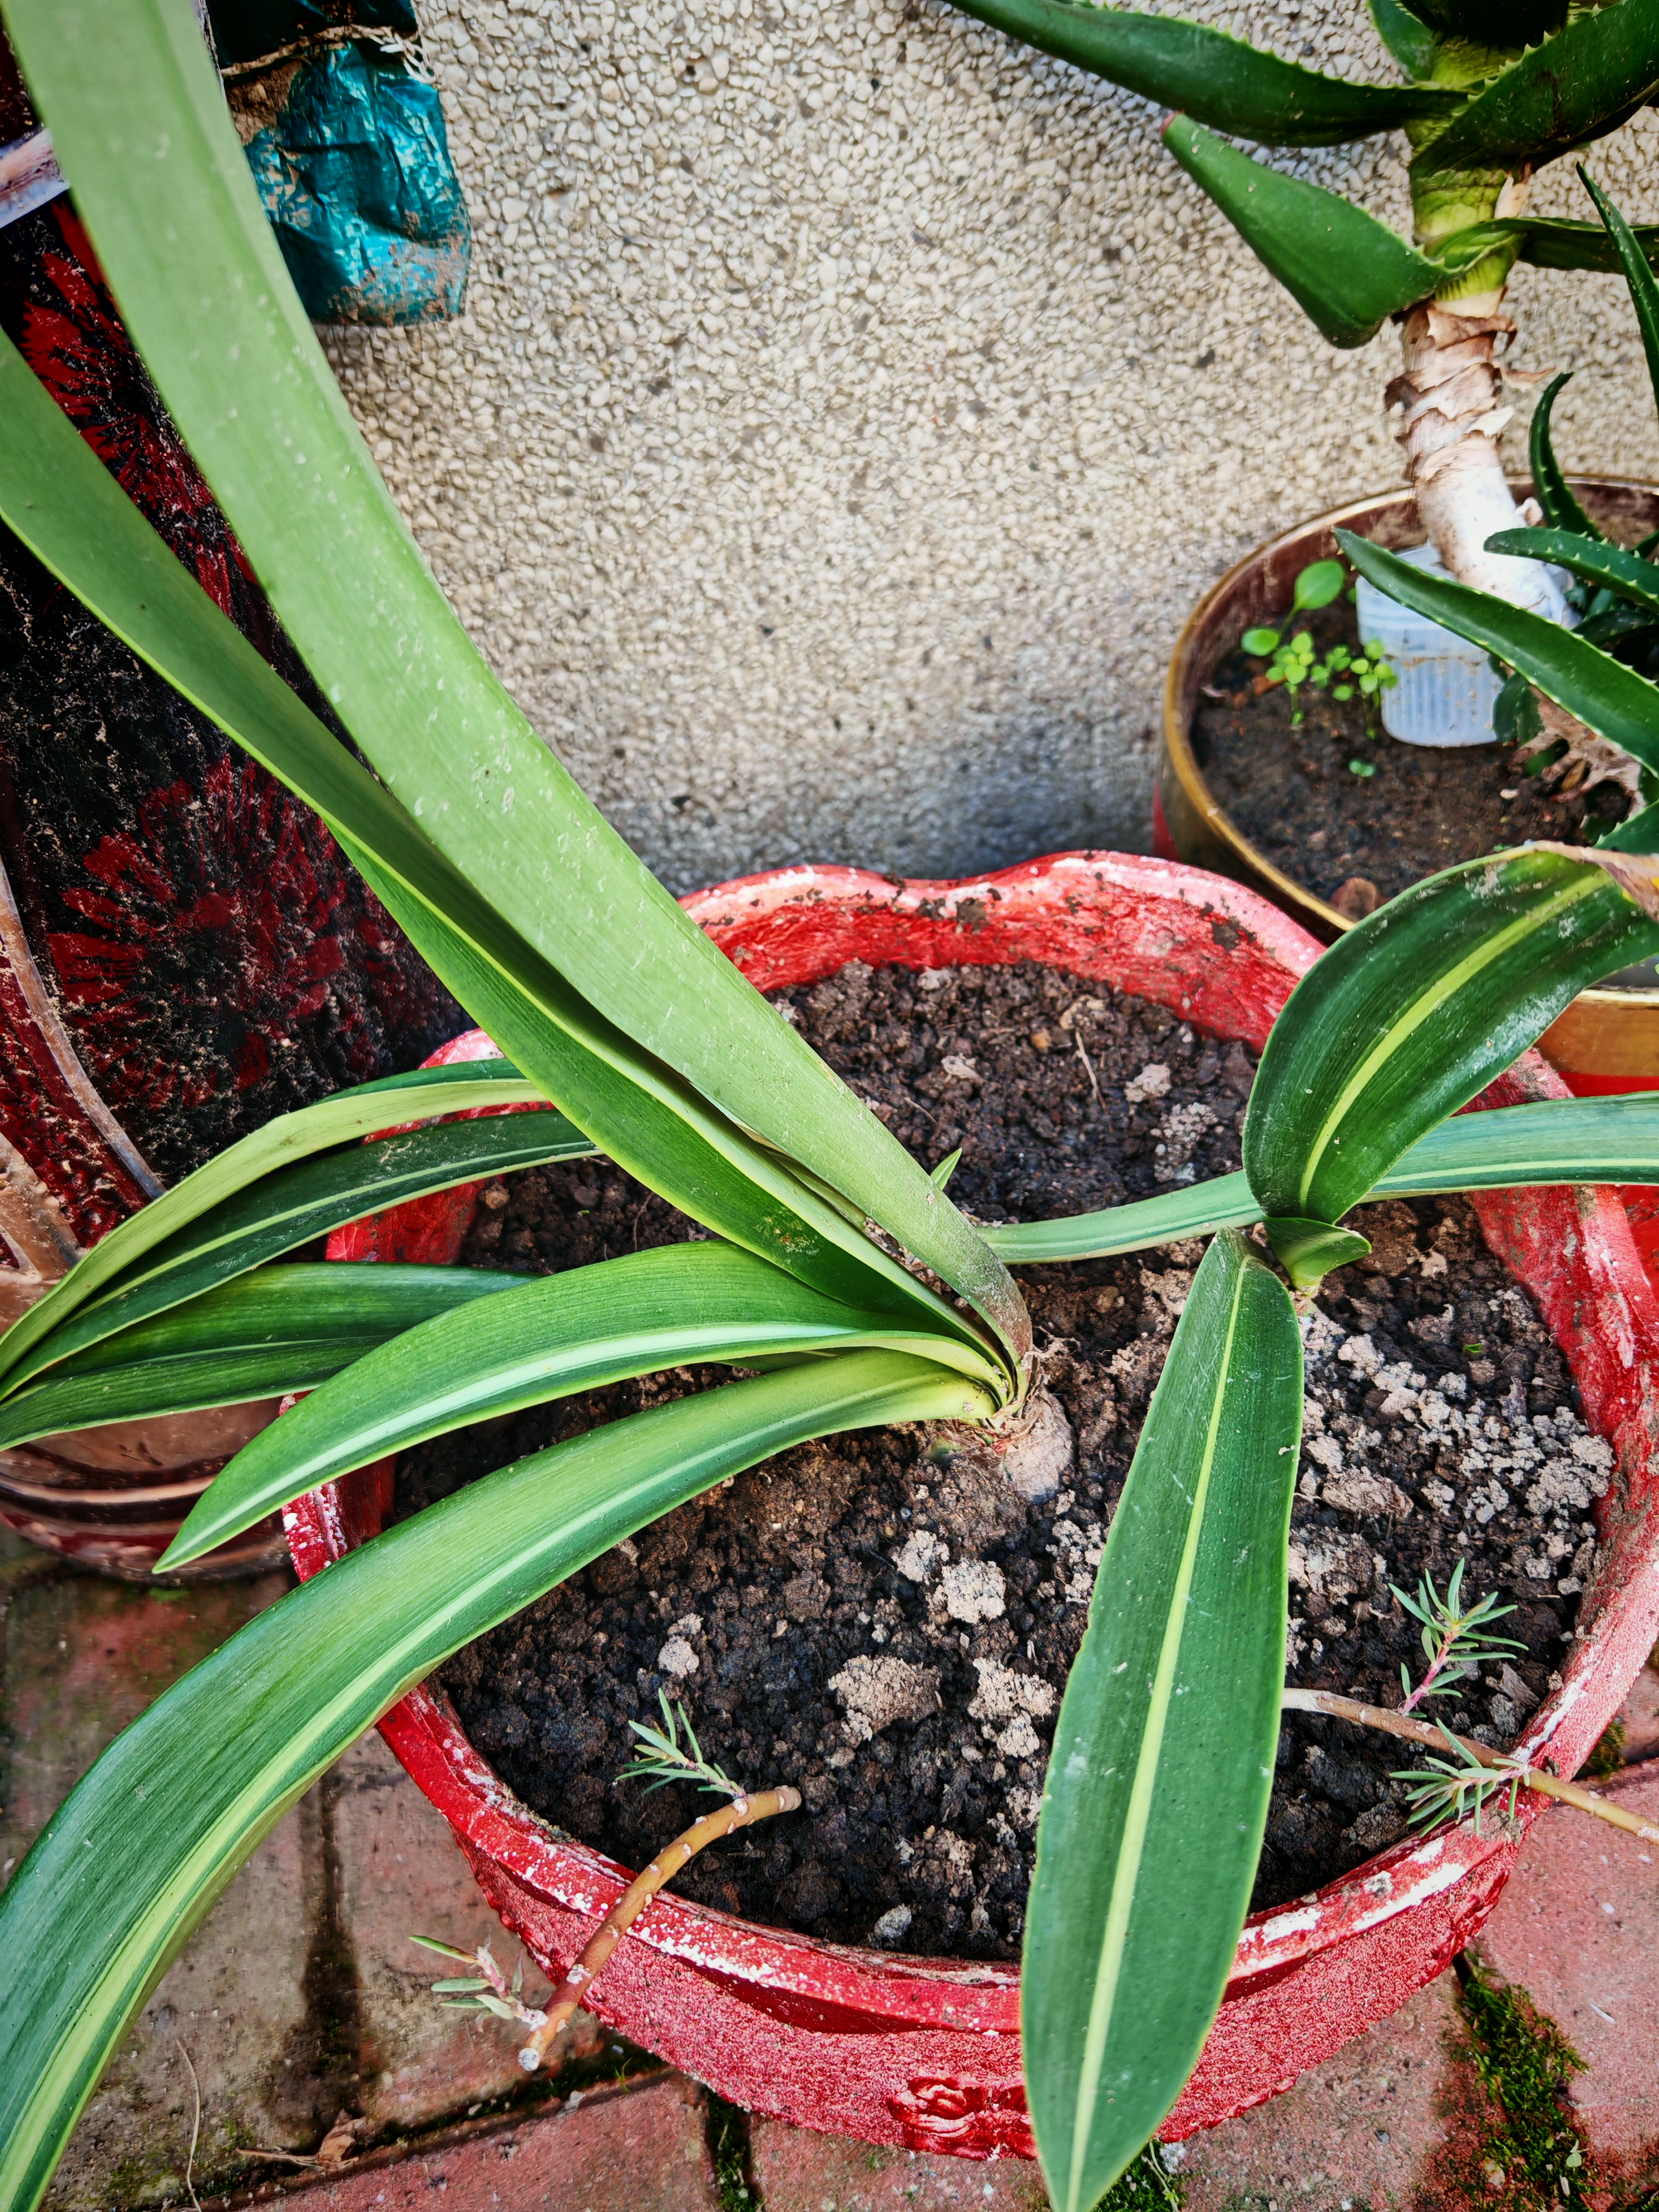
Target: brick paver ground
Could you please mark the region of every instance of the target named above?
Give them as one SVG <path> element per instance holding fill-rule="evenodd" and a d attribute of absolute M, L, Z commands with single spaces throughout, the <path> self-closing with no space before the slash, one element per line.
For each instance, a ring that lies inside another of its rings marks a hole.
<path fill-rule="evenodd" d="M 1492 1973 L 1526 1990 L 1534 2003 L 1565 2033 L 1587 2066 L 1569 2089 L 1571 2114 L 1604 2179 L 1632 2189 L 1659 2186 L 1659 1847 L 1610 1830 L 1592 1819 L 1562 1808 L 1534 1826 L 1518 1868 L 1475 1948 Z M 1659 1823 L 1659 1761 L 1652 1761 L 1601 1787 L 1620 1803 Z"/>
<path fill-rule="evenodd" d="M 1479 2098 L 1461 2042 L 1454 1977 L 1449 1973 L 1298 2081 L 1293 2089 L 1226 2124 L 1171 2147 L 1169 2159 L 1182 2183 L 1185 2212 L 1241 2212 L 1273 2206 L 1285 2212 L 1460 2212 L 1473 2201 L 1488 2201 L 1467 2185 L 1478 2166 L 1478 2133 L 1469 2116 Z"/>
<path fill-rule="evenodd" d="M 763 2212 L 1040 2212 L 1048 2203 L 1034 2165 L 1017 2159 L 980 2163 L 880 2148 L 757 2118 L 751 2127 L 752 2174 Z"/>
<path fill-rule="evenodd" d="M 704 2094 L 683 2075 L 666 2071 L 637 2085 L 573 2097 L 532 2120 L 491 2129 L 457 2144 L 419 2148 L 398 2163 L 380 2164 L 308 2187 L 286 2201 L 295 2212 L 428 2212 L 436 2204 L 445 2212 L 719 2212 L 720 2200 L 708 2149 Z"/>
<path fill-rule="evenodd" d="M 677 2075 L 621 2079 L 636 2060 L 586 2019 L 560 2082 L 526 2085 L 509 2028 L 440 2008 L 428 1992 L 441 1966 L 407 1941 L 415 1933 L 507 1948 L 447 1829 L 372 1734 L 346 1756 L 263 1844 L 150 1998 L 83 2118 L 54 2184 L 50 2212 L 112 2212 L 180 2202 L 198 2088 L 203 2124 L 191 2178 L 201 2199 L 247 2185 L 306 2212 L 398 2212 L 441 2194 L 447 2211 L 717 2212 L 704 2094 Z M 1178 2148 L 1170 2176 L 1189 2212 L 1460 2212 L 1516 2197 L 1481 2170 L 1494 2113 L 1476 2081 L 1449 1975 L 1267 2106 Z M 1659 1851 L 1561 1809 L 1540 1822 L 1479 1951 L 1489 1974 L 1523 1988 L 1584 2057 L 1568 2113 L 1593 2156 L 1589 2202 L 1601 2208 L 1659 2185 Z M 1 1880 L 101 1746 L 172 1680 L 282 1592 L 285 1577 L 179 1593 L 97 1581 L 0 1535 L 0 1601 L 6 1608 Z M 724 2199 L 757 2212 L 893 2212 L 961 2207 L 1036 2212 L 1044 2201 L 1034 2166 L 913 2156 L 756 2118 L 748 2129 L 749 2197 Z M 325 2181 L 246 2158 L 257 2146 L 311 2154 L 341 2110 L 357 2118 L 362 2162 Z M 1632 1751 L 1659 1749 L 1659 1676 L 1644 1675 L 1626 1713 Z M 1626 1802 L 1659 1817 L 1659 1761 L 1612 1785 Z"/>

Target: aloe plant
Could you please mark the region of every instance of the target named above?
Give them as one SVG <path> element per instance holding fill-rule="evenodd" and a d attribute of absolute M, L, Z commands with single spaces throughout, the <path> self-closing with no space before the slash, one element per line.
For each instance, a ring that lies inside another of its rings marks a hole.
<path fill-rule="evenodd" d="M 1084 2212 L 1125 2168 L 1177 2096 L 1222 1996 L 1260 1850 L 1283 1676 L 1287 1523 L 1302 1404 L 1296 1289 L 1369 1249 L 1343 1218 L 1368 1195 L 1557 1182 L 1659 1181 L 1659 1112 L 1644 1098 L 1541 1105 L 1451 1120 L 1589 981 L 1659 949 L 1650 869 L 1615 853 L 1505 854 L 1420 884 L 1350 933 L 1298 986 L 1269 1039 L 1247 1117 L 1242 1173 L 1097 1216 L 980 1229 L 702 936 L 590 805 L 501 689 L 441 597 L 357 436 L 275 250 L 200 41 L 191 0 L 4 0 L 4 16 L 134 337 L 290 634 L 369 766 L 318 723 L 182 569 L 3 341 L 0 341 L 0 515 L 89 610 L 320 815 L 426 957 L 501 1048 L 501 1060 L 387 1079 L 272 1122 L 108 1236 L 0 1340 L 0 1425 L 7 1438 L 298 1388 L 312 1394 L 231 1462 L 198 1504 L 167 1563 L 191 1559 L 308 1488 L 411 1442 L 611 1378 L 710 1361 L 742 1376 L 530 1455 L 387 1531 L 283 1600 L 166 1693 L 104 1753 L 48 1825 L 0 1898 L 0 2209 L 33 2212 L 71 2126 L 145 1993 L 253 1844 L 345 1746 L 445 1657 L 647 1523 L 742 1468 L 812 1436 L 894 1421 L 1019 1422 L 1030 1382 L 1030 1327 L 1009 1265 L 1211 1236 L 1112 1526 L 1058 1727 L 1039 1831 L 1024 1975 L 1029 2100 L 1054 2203 Z M 710 1231 L 708 1240 L 535 1280 L 284 1260 L 331 1223 L 483 1174 L 599 1148 Z"/>
<path fill-rule="evenodd" d="M 1595 8 L 1559 0 L 1369 0 L 1376 28 L 1406 81 L 1388 86 L 1329 77 L 1201 25 L 1072 0 L 955 0 L 967 13 L 1026 43 L 1176 112 L 1163 125 L 1164 143 L 1334 346 L 1361 346 L 1392 316 L 1401 321 L 1405 364 L 1383 396 L 1403 410 L 1396 433 L 1424 527 L 1451 576 L 1559 620 L 1563 601 L 1547 569 L 1517 548 L 1490 549 L 1492 535 L 1522 525 L 1500 462 L 1504 382 L 1524 382 L 1497 360 L 1497 343 L 1515 331 L 1504 295 L 1516 260 L 1553 269 L 1607 271 L 1616 264 L 1599 225 L 1528 215 L 1528 190 L 1538 169 L 1620 127 L 1659 90 L 1659 0 L 1616 0 Z M 1411 240 L 1340 195 L 1254 161 L 1226 140 L 1291 149 L 1346 143 L 1399 128 L 1410 143 Z M 1659 225 L 1637 234 L 1644 253 L 1659 253 Z"/>
<path fill-rule="evenodd" d="M 1543 394 L 1532 422 L 1530 454 L 1542 526 L 1497 532 L 1490 543 L 1495 553 L 1545 561 L 1571 574 L 1582 620 L 1571 633 L 1486 593 L 1427 575 L 1345 532 L 1337 533 L 1351 559 L 1380 589 L 1487 649 L 1514 672 L 1499 696 L 1499 720 L 1527 770 L 1556 781 L 1571 773 L 1579 788 L 1612 781 L 1646 802 L 1599 841 L 1606 848 L 1641 853 L 1659 845 L 1659 821 L 1650 804 L 1659 793 L 1659 690 L 1650 678 L 1659 661 L 1659 532 L 1632 550 L 1612 544 L 1586 514 L 1565 481 L 1553 451 L 1550 410 L 1565 377 L 1557 377 Z M 1656 404 L 1659 406 L 1659 292 L 1642 239 L 1581 166 L 1578 173 L 1601 216 L 1607 245 L 1626 281 L 1642 338 Z"/>

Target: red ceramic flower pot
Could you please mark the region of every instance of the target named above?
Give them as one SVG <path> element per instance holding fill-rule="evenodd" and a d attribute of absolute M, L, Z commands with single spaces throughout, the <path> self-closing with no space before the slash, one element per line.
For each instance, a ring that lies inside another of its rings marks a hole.
<path fill-rule="evenodd" d="M 605 2022 L 754 2110 L 883 2142 L 976 2158 L 1033 2153 L 1021 2085 L 1018 1972 L 1009 1966 L 901 1957 L 824 1943 L 735 1918 L 666 1893 L 651 1905 L 605 1972 L 592 2005 Z M 1113 854 L 1071 854 L 963 883 L 903 883 L 847 869 L 798 868 L 724 885 L 687 899 L 686 908 L 760 988 L 811 982 L 854 958 L 921 967 L 1042 960 L 1158 1001 L 1216 1033 L 1261 1048 L 1277 1012 L 1321 948 L 1285 915 L 1238 884 L 1181 864 Z M 1659 1389 L 1659 1312 L 1621 1210 L 1600 1191 L 1486 1195 L 1475 1201 L 1487 1242 L 1535 1297 L 1580 1382 L 1586 1419 L 1616 1447 L 1620 1476 L 1601 1508 L 1605 1565 L 1586 1599 L 1565 1685 L 1534 1716 L 1524 1748 L 1571 1773 L 1621 1704 L 1659 1629 L 1659 1575 L 1650 1520 Z M 1309 1900 L 1248 1921 L 1222 2008 L 1195 2072 L 1162 2132 L 1176 2140 L 1272 2096 L 1437 1973 L 1486 1921 L 1517 1852 L 1489 1827 L 1400 1844 Z M 520 1803 L 470 1743 L 441 1694 L 417 1689 L 380 1723 L 394 1753 L 454 1827 L 490 1905 L 556 1979 L 629 1878 L 625 1869 L 554 1831 Z M 305 1577 L 380 1529 L 389 1481 L 385 1472 L 352 1479 L 301 1501 L 289 1516 L 294 1563 Z M 406 1218 L 421 1257 L 453 1258 L 471 1202 L 460 1195 L 337 1233 L 334 1257 L 404 1256 Z M 1559 1079 L 1531 1054 L 1482 1103 L 1564 1096 Z M 477 1032 L 444 1056 L 488 1048 Z M 1523 1797 L 1523 1821 L 1537 1817 L 1541 1801 Z"/>

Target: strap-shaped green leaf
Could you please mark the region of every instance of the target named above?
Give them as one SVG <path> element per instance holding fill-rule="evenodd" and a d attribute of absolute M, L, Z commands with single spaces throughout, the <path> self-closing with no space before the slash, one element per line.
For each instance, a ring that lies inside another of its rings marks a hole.
<path fill-rule="evenodd" d="M 1423 254 L 1381 222 L 1336 193 L 1260 164 L 1181 115 L 1166 126 L 1164 142 L 1177 161 L 1220 208 L 1271 273 L 1285 287 L 1330 343 L 1350 349 L 1366 343 L 1389 314 L 1431 295 L 1454 273 L 1444 260 Z"/>
<path fill-rule="evenodd" d="M 1054 2212 L 1089 2212 L 1155 2130 L 1188 2076 L 1218 2006 L 1249 1904 L 1270 1795 L 1283 1687 L 1287 1534 L 1302 1413 L 1302 1346 L 1289 1294 L 1234 1231 L 1218 1236 L 1200 1267 L 1156 1391 L 1099 1568 L 1087 1628 L 1056 1723 L 1039 1830 L 1020 1980 L 1027 2099 Z"/>
<path fill-rule="evenodd" d="M 1659 687 L 1595 646 L 1541 617 L 1444 577 L 1431 575 L 1348 532 L 1337 531 L 1338 542 L 1358 571 L 1391 597 L 1495 653 L 1524 675 L 1544 694 L 1647 766 L 1659 770 Z"/>
<path fill-rule="evenodd" d="M 1596 1098 L 1541 1101 L 1513 1108 L 1453 1115 L 1422 1139 L 1376 1184 L 1371 1196 L 1425 1195 L 1448 1192 L 1565 1184 L 1620 1185 L 1659 1182 L 1659 1093 L 1647 1092 Z"/>
<path fill-rule="evenodd" d="M 110 1232 L 0 1337 L 0 1377 L 15 1367 L 29 1348 L 70 1314 L 185 1226 L 276 1172 L 357 1139 L 434 1114 L 465 1112 L 506 1105 L 541 1106 L 545 1096 L 501 1060 L 456 1064 L 362 1085 L 275 1119 L 228 1148 Z M 568 1158 L 592 1149 L 579 1130 L 567 1121 L 557 1139 L 570 1146 Z"/>
<path fill-rule="evenodd" d="M 1602 585 L 1622 598 L 1653 612 L 1659 612 L 1659 564 L 1594 536 L 1587 538 L 1568 526 L 1547 528 L 1519 528 L 1497 532 L 1486 541 L 1487 550 L 1532 558 L 1565 567 L 1583 579 Z"/>
<path fill-rule="evenodd" d="M 74 2123 L 149 1988 L 251 1850 L 320 1773 L 401 1695 L 451 1654 L 663 1513 L 768 1455 L 817 1435 L 891 1422 L 987 1417 L 994 1401 L 939 1367 L 887 1352 L 859 1352 L 789 1370 L 654 1408 L 554 1447 L 481 1480 L 367 1545 L 270 1607 L 165 1693 L 106 1750 L 47 1825 L 0 1899 L 0 2212 L 33 2212 Z"/>
<path fill-rule="evenodd" d="M 1646 226 L 1640 238 L 1582 165 L 1578 164 L 1577 173 L 1594 202 L 1618 257 L 1619 266 L 1624 274 L 1641 331 L 1651 388 L 1659 404 L 1659 288 L 1650 264 L 1649 240 L 1655 234 L 1655 227 Z M 1656 29 L 1652 40 L 1659 52 L 1659 29 Z M 1656 23 L 1659 23 L 1659 0 L 1656 0 Z M 1632 0 L 1619 0 L 1621 6 L 1632 5 Z"/>
<path fill-rule="evenodd" d="M 1440 48 L 1440 38 L 1427 21 L 1403 4 L 1403 0 L 1370 0 L 1370 9 L 1376 29 L 1386 48 L 1411 77 L 1419 81 L 1427 78 L 1434 69 Z"/>
<path fill-rule="evenodd" d="M 196 1504 L 157 1571 L 179 1567 L 228 1540 L 290 1500 L 380 1457 L 468 1425 L 665 1367 L 879 1347 L 935 1360 L 996 1390 L 999 1372 L 985 1355 L 938 1333 L 901 1327 L 893 1316 L 857 1312 L 830 1301 L 747 1253 L 711 1242 L 639 1253 L 523 1283 L 506 1295 L 441 1314 L 366 1356 L 255 1438 L 231 1460 Z"/>
<path fill-rule="evenodd" d="M 307 665 L 389 791 L 467 882 L 625 1043 L 666 1065 L 737 1127 L 754 1133 L 844 1194 L 986 1316 L 1018 1360 L 1029 1348 L 1029 1322 L 1004 1270 L 920 1165 L 691 921 L 543 743 L 449 608 L 374 465 L 282 262 L 188 0 L 8 0 L 8 27 L 133 339 Z M 553 1094 L 610 1149 L 565 1085 Z"/>
<path fill-rule="evenodd" d="M 483 1180 L 590 1152 L 586 1141 L 563 1116 L 545 1109 L 520 1115 L 438 1125 L 357 1146 L 279 1170 L 194 1219 L 129 1266 L 101 1294 L 81 1304 L 13 1363 L 6 1383 L 13 1390 L 53 1364 L 218 1285 L 349 1221 L 460 1182 Z"/>
<path fill-rule="evenodd" d="M 1659 1092 L 1601 1098 L 1540 1102 L 1471 1115 L 1454 1115 L 1420 1138 L 1359 1201 L 1485 1189 L 1567 1184 L 1659 1184 Z M 1153 1199 L 1043 1222 L 988 1226 L 985 1233 L 1010 1266 L 1043 1264 L 1115 1255 L 1252 1224 L 1262 1218 L 1242 1170 Z"/>
<path fill-rule="evenodd" d="M 985 1225 L 981 1233 L 1010 1266 L 1047 1264 L 1121 1254 L 1209 1234 L 1224 1228 L 1248 1226 L 1261 1218 L 1261 1211 L 1243 1170 L 1142 1200 L 1083 1214 L 1039 1222 Z"/>
<path fill-rule="evenodd" d="M 1438 88 L 1376 86 L 1322 76 L 1215 29 L 1171 16 L 1152 15 L 1068 0 L 956 0 L 963 11 L 1008 35 L 1148 99 L 1237 137 L 1273 145 L 1312 146 L 1344 143 L 1455 108 L 1457 96 Z"/>
<path fill-rule="evenodd" d="M 1578 991 L 1618 968 L 1659 952 L 1659 926 L 1624 884 L 1655 904 L 1649 870 L 1602 855 L 1581 861 L 1559 851 L 1536 848 L 1469 862 L 1412 887 L 1342 937 L 1298 983 L 1268 1036 L 1247 1111 L 1243 1143 L 1245 1171 L 1265 1215 L 1335 1223 L 1373 1188 L 1417 1139 L 1479 1092 L 1542 1032 Z"/>
<path fill-rule="evenodd" d="M 864 1235 L 861 1225 L 804 1183 L 776 1154 L 735 1127 L 684 1082 L 605 1022 L 507 924 L 258 656 L 128 501 L 0 332 L 0 509 L 31 548 L 119 636 L 323 817 L 390 912 L 473 1017 L 625 1168 L 706 1226 L 783 1266 L 833 1297 L 927 1309 L 947 1331 L 965 1334 L 964 1321 Z M 0 1343 L 0 1370 L 46 1324 L 38 1310 Z M 155 1238 L 154 1208 L 120 1234 Z M 59 1302 L 85 1295 L 80 1267 L 55 1296 Z M 106 1269 L 106 1242 L 83 1267 Z"/>
<path fill-rule="evenodd" d="M 470 1268 L 386 1264 L 362 1267 L 324 1263 L 270 1266 L 238 1278 L 67 1359 L 49 1374 L 0 1402 L 0 1448 L 65 1431 L 246 1401 L 312 1389 L 402 1332 L 476 1298 L 521 1286 L 522 1276 Z"/>
<path fill-rule="evenodd" d="M 1547 523 L 1553 530 L 1570 532 L 1600 542 L 1603 533 L 1593 524 L 1569 486 L 1554 453 L 1552 429 L 1553 407 L 1559 394 L 1571 379 L 1572 371 L 1558 374 L 1546 386 L 1534 409 L 1528 435 L 1529 464 L 1536 495 Z"/>
<path fill-rule="evenodd" d="M 1416 155 L 1411 166 L 1413 177 L 1462 171 L 1537 167 L 1613 131 L 1635 114 L 1659 88 L 1659 0 L 1613 0 L 1613 4 L 1580 13 L 1480 89 Z"/>

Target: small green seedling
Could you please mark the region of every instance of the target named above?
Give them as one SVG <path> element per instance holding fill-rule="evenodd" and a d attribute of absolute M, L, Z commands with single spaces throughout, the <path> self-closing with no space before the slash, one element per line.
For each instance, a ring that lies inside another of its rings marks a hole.
<path fill-rule="evenodd" d="M 618 1781 L 632 1778 L 647 1780 L 647 1794 L 675 1782 L 695 1781 L 701 1790 L 739 1799 L 745 1794 L 743 1787 L 703 1756 L 688 1715 L 671 1705 L 665 1691 L 659 1691 L 659 1699 L 665 1723 L 662 1730 L 636 1720 L 629 1722 L 629 1729 L 641 1740 L 641 1754 L 617 1775 Z"/>
<path fill-rule="evenodd" d="M 1357 690 L 1371 707 L 1378 692 L 1397 683 L 1397 673 L 1388 661 L 1380 641 L 1367 641 L 1358 656 L 1340 642 L 1322 661 L 1316 661 L 1312 635 L 1303 629 L 1285 641 L 1281 631 L 1265 625 L 1247 630 L 1240 641 L 1243 651 L 1258 657 L 1272 656 L 1265 679 L 1269 685 L 1284 684 L 1293 702 L 1292 726 L 1299 726 L 1304 717 L 1296 696 L 1304 684 L 1328 690 L 1338 702 L 1352 702 Z M 1346 575 L 1340 562 L 1328 559 L 1303 568 L 1295 582 L 1291 615 L 1317 611 L 1339 597 Z M 1354 768 L 1355 774 L 1372 772 Z"/>
<path fill-rule="evenodd" d="M 1408 1713 L 1426 1697 L 1444 1695 L 1478 1674 L 1480 1666 L 1504 1651 L 1526 1648 L 1515 1639 L 1492 1634 L 1490 1624 L 1516 1609 L 1510 1606 L 1498 1606 L 1494 1594 L 1487 1595 L 1466 1610 L 1460 1608 L 1460 1591 L 1466 1563 L 1460 1559 L 1453 1571 L 1443 1600 L 1429 1573 L 1424 1574 L 1415 1599 L 1390 1583 L 1393 1595 L 1406 1611 L 1423 1624 L 1421 1639 L 1429 1664 L 1422 1682 L 1413 1690 L 1408 1669 L 1402 1662 L 1401 1676 L 1405 1694 L 1400 1711 Z"/>
<path fill-rule="evenodd" d="M 1393 1778 L 1407 1784 L 1411 1824 L 1429 1830 L 1473 1817 L 1476 1835 L 1481 1832 L 1481 1816 L 1495 1796 L 1507 1794 L 1506 1814 L 1514 1815 L 1519 1790 L 1528 1773 L 1524 1760 L 1492 1768 L 1480 1762 L 1468 1747 L 1439 1723 L 1450 1758 L 1429 1757 L 1424 1768 L 1396 1771 Z"/>
<path fill-rule="evenodd" d="M 481 1971 L 465 1976 L 442 1979 L 431 1984 L 432 1994 L 443 1999 L 447 2008 L 481 2011 L 535 2028 L 544 2024 L 544 2012 L 523 2002 L 523 1957 L 520 1952 L 509 1982 L 494 1959 L 488 1943 L 482 1943 L 474 1953 L 465 1952 L 440 1940 L 415 1936 L 409 1940 L 441 1955 Z"/>

